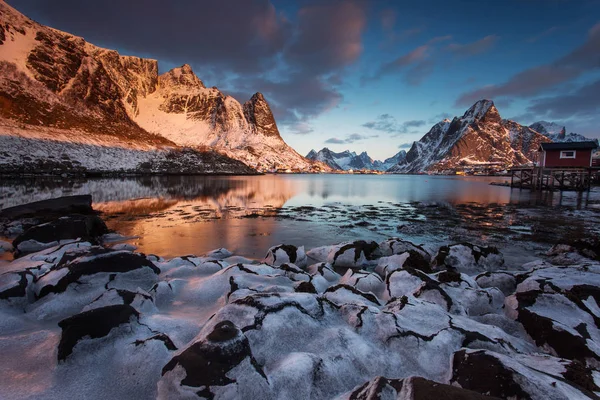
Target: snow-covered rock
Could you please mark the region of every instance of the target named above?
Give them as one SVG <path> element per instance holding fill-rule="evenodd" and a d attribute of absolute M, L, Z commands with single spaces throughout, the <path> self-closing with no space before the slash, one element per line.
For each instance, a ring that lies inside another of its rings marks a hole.
<path fill-rule="evenodd" d="M 470 243 L 461 243 L 441 247 L 438 252 L 434 260 L 434 266 L 439 269 L 450 268 L 469 275 L 476 275 L 483 272 L 490 271 L 496 271 L 504 268 L 504 259 L 501 253 L 494 246 L 486 247 L 474 245 Z"/>

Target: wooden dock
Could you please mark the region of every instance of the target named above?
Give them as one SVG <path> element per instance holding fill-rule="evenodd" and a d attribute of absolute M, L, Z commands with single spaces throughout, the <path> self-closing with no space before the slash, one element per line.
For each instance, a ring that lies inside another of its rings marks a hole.
<path fill-rule="evenodd" d="M 591 185 L 592 181 L 597 181 L 600 174 L 600 168 L 569 168 L 565 167 L 555 168 L 529 167 L 511 168 L 511 181 L 510 186 L 516 188 L 525 188 L 533 190 L 564 191 L 562 190 L 582 191 L 589 190 Z"/>

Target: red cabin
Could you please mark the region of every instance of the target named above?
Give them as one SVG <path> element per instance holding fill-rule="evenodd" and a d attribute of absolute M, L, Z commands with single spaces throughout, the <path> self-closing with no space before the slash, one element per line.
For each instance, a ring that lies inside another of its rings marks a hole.
<path fill-rule="evenodd" d="M 544 143 L 540 144 L 539 153 L 539 166 L 547 168 L 590 168 L 592 165 L 592 153 L 598 146 L 594 141 L 587 141 L 585 142 Z"/>

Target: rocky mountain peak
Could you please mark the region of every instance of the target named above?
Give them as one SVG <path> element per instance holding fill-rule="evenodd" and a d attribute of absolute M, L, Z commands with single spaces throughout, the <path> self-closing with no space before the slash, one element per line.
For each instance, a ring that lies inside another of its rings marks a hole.
<path fill-rule="evenodd" d="M 501 119 L 500 115 L 492 100 L 483 99 L 478 101 L 466 111 L 462 118 L 464 120 L 469 120 L 473 122 L 495 122 L 499 123 Z"/>
<path fill-rule="evenodd" d="M 273 115 L 269 105 L 263 95 L 259 92 L 256 92 L 243 106 L 244 115 L 249 124 L 254 127 L 255 131 L 266 136 L 271 136 L 280 137 L 279 132 Z"/>
<path fill-rule="evenodd" d="M 190 65 L 185 64 L 180 67 L 174 68 L 158 77 L 160 88 L 183 89 L 202 89 L 206 87 L 201 80 L 194 73 Z"/>

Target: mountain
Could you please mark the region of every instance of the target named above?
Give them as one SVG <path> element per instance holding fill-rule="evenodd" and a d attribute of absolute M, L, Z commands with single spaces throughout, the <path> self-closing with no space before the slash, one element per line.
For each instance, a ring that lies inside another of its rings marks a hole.
<path fill-rule="evenodd" d="M 477 102 L 460 117 L 456 117 L 451 121 L 447 119 L 440 122 L 433 126 L 429 132 L 413 145 L 406 155 L 405 160 L 392 167 L 387 171 L 398 173 L 437 172 L 459 168 L 489 165 L 493 165 L 502 168 L 528 163 L 537 158 L 536 153 L 540 143 L 552 141 L 551 140 L 532 129 L 509 120 L 503 120 L 492 100 L 482 100 Z"/>
<path fill-rule="evenodd" d="M 28 148 L 19 150 L 19 140 L 23 141 L 23 146 L 33 143 L 50 154 L 36 154 L 32 161 L 36 166 L 61 157 L 62 142 L 85 147 L 89 158 L 66 154 L 75 161 L 93 169 L 136 170 L 136 165 L 116 154 L 124 150 L 135 151 L 136 160 L 159 166 L 166 151 L 175 159 L 180 152 L 172 150 L 189 147 L 200 154 L 207 151 L 218 151 L 222 161 L 230 157 L 257 169 L 290 168 L 305 171 L 319 170 L 326 167 L 307 160 L 286 144 L 281 137 L 269 105 L 260 92 L 243 104 L 214 88 L 207 88 L 187 64 L 159 75 L 157 60 L 119 55 L 116 51 L 97 47 L 78 37 L 36 23 L 0 0 L 0 146 L 21 152 L 24 157 L 31 156 Z M 100 163 L 95 161 L 105 153 L 110 161 Z"/>
<path fill-rule="evenodd" d="M 374 160 L 365 152 L 357 154 L 348 150 L 338 153 L 332 151 L 326 147 L 317 152 L 313 149 L 305 157 L 311 160 L 323 162 L 333 169 L 336 170 L 375 170 L 384 171 L 388 169 L 392 166 L 403 160 L 406 154 L 404 150 L 389 158 L 384 161 Z"/>
<path fill-rule="evenodd" d="M 529 129 L 530 128 L 552 140 L 554 142 L 569 142 L 592 141 L 597 141 L 597 139 L 591 139 L 579 134 L 575 133 L 566 133 L 566 127 L 557 124 L 553 122 L 540 121 L 529 125 Z"/>

